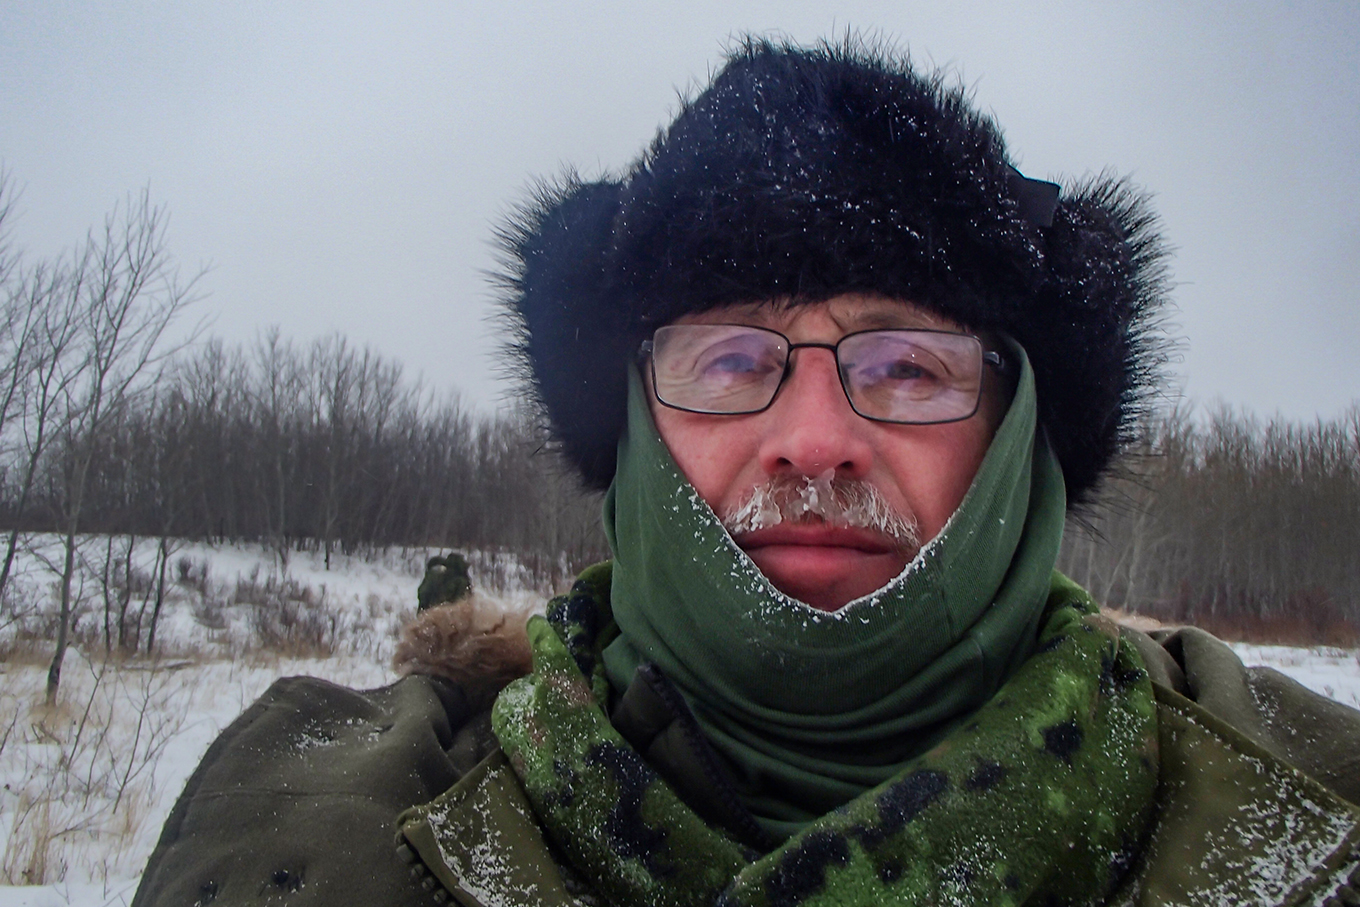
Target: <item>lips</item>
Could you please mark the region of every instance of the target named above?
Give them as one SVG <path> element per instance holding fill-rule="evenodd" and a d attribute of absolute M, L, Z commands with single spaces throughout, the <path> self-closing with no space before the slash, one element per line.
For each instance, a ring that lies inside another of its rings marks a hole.
<path fill-rule="evenodd" d="M 833 548 L 848 549 L 867 554 L 887 554 L 900 552 L 903 548 L 898 541 L 883 533 L 861 528 L 832 526 L 819 523 L 784 523 L 737 535 L 734 539 L 741 548 L 749 554 L 766 548 L 779 547 Z"/>
<path fill-rule="evenodd" d="M 734 539 L 756 566 L 778 590 L 818 610 L 831 612 L 884 586 L 900 573 L 914 553 L 912 548 L 884 533 L 864 528 L 845 527 L 804 521 L 797 523 L 782 523 L 775 526 L 734 535 Z"/>

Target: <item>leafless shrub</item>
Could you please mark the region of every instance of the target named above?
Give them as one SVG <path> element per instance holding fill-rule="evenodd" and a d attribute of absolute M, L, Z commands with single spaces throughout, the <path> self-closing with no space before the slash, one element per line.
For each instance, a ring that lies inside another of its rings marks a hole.
<path fill-rule="evenodd" d="M 196 560 L 184 554 L 176 560 L 176 582 L 182 587 L 196 591 L 201 595 L 208 595 L 210 586 L 209 573 L 209 562 L 205 559 Z"/>
<path fill-rule="evenodd" d="M 1347 649 L 1360 647 L 1360 623 L 1345 616 L 1323 589 L 1315 588 L 1299 590 L 1277 608 L 1266 608 L 1241 596 L 1235 601 L 1223 594 L 1216 595 L 1221 606 L 1211 610 L 1205 607 L 1196 608 L 1193 602 L 1179 601 L 1161 605 L 1159 609 L 1186 616 L 1170 619 L 1175 623 L 1193 623 L 1222 638 L 1234 641 L 1302 647 L 1327 646 Z M 1221 607 L 1225 601 L 1230 607 Z"/>
<path fill-rule="evenodd" d="M 535 552 L 519 553 L 503 550 L 472 550 L 467 555 L 474 590 L 485 590 L 501 596 L 516 590 L 535 589 L 546 595 L 551 595 L 570 583 L 578 571 L 593 560 L 587 557 L 584 563 L 578 563 L 563 554 L 551 556 Z"/>
<path fill-rule="evenodd" d="M 3 648 L 12 639 L 22 635 L 25 627 L 40 610 L 41 594 L 28 583 L 11 580 L 0 594 L 0 657 L 3 657 Z"/>
<path fill-rule="evenodd" d="M 72 670 L 57 700 L 50 705 L 37 682 L 29 688 L 14 688 L 16 674 L 0 674 L 5 700 L 15 703 L 14 716 L 1 734 L 0 759 L 7 777 L 24 779 L 0 803 L 0 822 L 8 831 L 0 858 L 0 884 L 47 885 L 64 880 L 72 870 L 92 879 L 121 873 L 117 848 L 111 865 L 102 839 L 126 839 L 137 832 L 157 794 L 155 772 L 168 741 L 181 729 L 183 711 L 166 707 L 171 694 L 170 673 L 146 663 L 141 670 L 123 670 L 115 660 L 94 664 L 78 657 L 85 670 Z M 73 865 L 81 859 L 97 861 L 97 865 Z M 39 679 L 34 672 L 26 673 L 32 682 Z"/>
<path fill-rule="evenodd" d="M 341 627 L 339 616 L 327 606 L 325 592 L 319 594 L 286 575 L 281 577 L 271 574 L 261 581 L 256 570 L 249 578 L 239 580 L 232 595 L 232 603 L 248 605 L 249 625 L 254 643 L 264 649 L 296 657 L 324 657 L 335 653 Z"/>
<path fill-rule="evenodd" d="M 195 598 L 191 607 L 193 617 L 196 622 L 207 629 L 213 631 L 222 631 L 228 628 L 229 623 L 226 611 L 227 602 L 221 597 L 209 592 Z"/>

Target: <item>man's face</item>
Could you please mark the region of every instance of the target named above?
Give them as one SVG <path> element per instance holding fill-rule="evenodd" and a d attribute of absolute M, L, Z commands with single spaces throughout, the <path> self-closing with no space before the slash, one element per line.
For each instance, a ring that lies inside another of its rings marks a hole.
<path fill-rule="evenodd" d="M 778 477 L 824 481 L 832 469 L 837 479 L 861 480 L 874 488 L 895 513 L 916 525 L 919 540 L 933 539 L 960 505 L 1006 409 L 1005 392 L 989 369 L 984 370 L 982 401 L 976 414 L 961 421 L 923 426 L 869 421 L 853 411 L 841 386 L 833 352 L 814 348 L 793 351 L 789 375 L 768 410 L 747 415 L 707 415 L 672 409 L 651 398 L 652 412 L 660 435 L 689 482 L 721 518 L 739 511 L 757 488 Z M 814 517 L 751 530 L 734 529 L 734 539 L 778 589 L 819 609 L 830 611 L 886 585 L 903 570 L 918 549 L 878 530 L 833 525 Z M 851 332 L 888 328 L 927 328 L 959 331 L 958 326 L 911 304 L 871 295 L 845 294 L 822 303 L 791 307 L 765 304 L 730 306 L 683 318 L 678 323 L 743 324 L 778 330 L 795 343 L 835 343 Z"/>

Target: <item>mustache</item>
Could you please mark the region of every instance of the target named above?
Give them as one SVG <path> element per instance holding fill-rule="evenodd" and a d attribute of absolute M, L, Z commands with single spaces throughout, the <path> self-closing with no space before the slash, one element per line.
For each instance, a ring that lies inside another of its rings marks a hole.
<path fill-rule="evenodd" d="M 888 536 L 907 549 L 914 550 L 920 547 L 919 526 L 913 515 L 899 513 L 875 486 L 866 481 L 838 476 L 833 467 L 816 476 L 798 475 L 778 475 L 753 488 L 743 502 L 718 516 L 723 526 L 733 537 L 786 523 L 823 522 L 833 526 L 867 529 Z"/>

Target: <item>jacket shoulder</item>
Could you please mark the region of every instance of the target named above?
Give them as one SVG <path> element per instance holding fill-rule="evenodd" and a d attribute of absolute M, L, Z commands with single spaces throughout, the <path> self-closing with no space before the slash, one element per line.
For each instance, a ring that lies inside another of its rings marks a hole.
<path fill-rule="evenodd" d="M 1272 668 L 1246 666 L 1229 645 L 1197 627 L 1181 627 L 1144 633 L 1128 627 L 1120 627 L 1124 637 L 1138 648 L 1154 681 L 1186 697 L 1251 740 L 1273 756 L 1286 761 L 1353 804 L 1360 804 L 1360 712 L 1320 695 Z"/>
<path fill-rule="evenodd" d="M 1198 704 L 1159 683 L 1154 685 L 1157 700 L 1160 767 L 1156 818 L 1134 872 L 1111 903 L 1126 907 L 1167 907 L 1192 904 L 1257 904 L 1272 907 L 1330 904 L 1360 883 L 1360 811 L 1312 778 L 1272 754 Z"/>
<path fill-rule="evenodd" d="M 290 904 L 425 904 L 427 897 L 395 854 L 393 817 L 413 804 L 426 802 L 451 786 L 494 745 L 487 717 L 473 708 L 472 698 L 456 685 L 442 679 L 416 675 L 379 689 L 359 691 L 314 678 L 295 677 L 278 680 L 213 742 L 170 813 L 133 902 L 136 907 L 201 903 L 261 903 L 286 895 Z"/>

